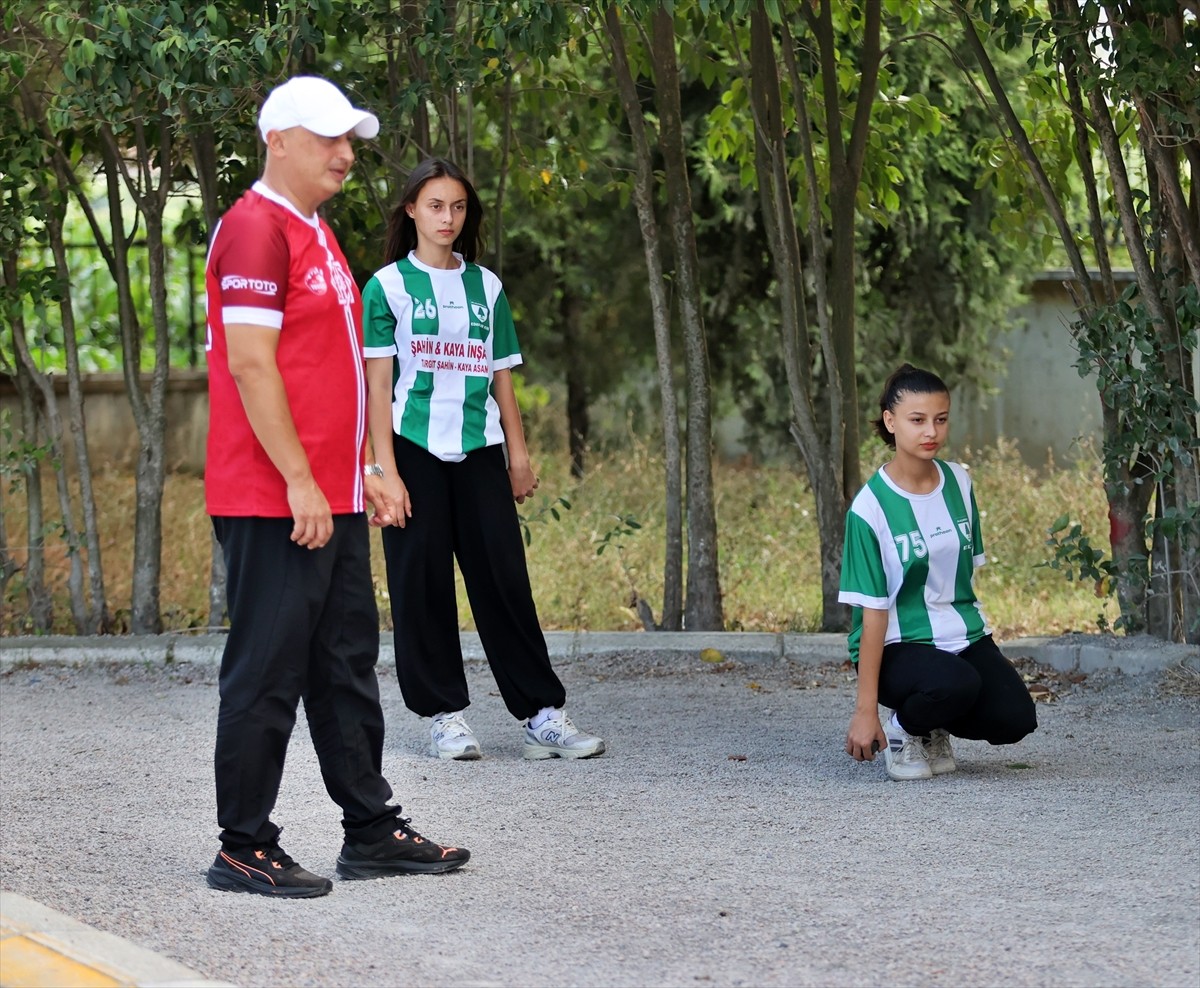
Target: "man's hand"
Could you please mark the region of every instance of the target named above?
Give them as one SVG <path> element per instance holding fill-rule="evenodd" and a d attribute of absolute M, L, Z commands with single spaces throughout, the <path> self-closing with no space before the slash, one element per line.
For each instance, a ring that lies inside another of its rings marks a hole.
<path fill-rule="evenodd" d="M 294 527 L 290 538 L 299 545 L 311 549 L 319 549 L 328 543 L 333 533 L 333 519 L 327 499 L 311 475 L 307 481 L 289 484 L 287 490 L 288 501 L 294 520 Z"/>
<path fill-rule="evenodd" d="M 367 501 L 372 505 L 374 510 L 369 520 L 372 527 L 380 528 L 394 525 L 401 528 L 405 527 L 407 521 L 412 515 L 411 503 L 408 491 L 402 480 L 397 476 L 380 478 L 374 475 L 367 475 L 364 479 L 364 493 Z"/>

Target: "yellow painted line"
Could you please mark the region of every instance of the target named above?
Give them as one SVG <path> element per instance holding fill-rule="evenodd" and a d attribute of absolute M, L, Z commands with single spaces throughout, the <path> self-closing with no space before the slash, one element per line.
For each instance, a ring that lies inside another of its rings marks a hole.
<path fill-rule="evenodd" d="M 23 935 L 0 938 L 0 988 L 88 988 L 111 988 L 122 983 L 85 964 L 77 962 Z"/>

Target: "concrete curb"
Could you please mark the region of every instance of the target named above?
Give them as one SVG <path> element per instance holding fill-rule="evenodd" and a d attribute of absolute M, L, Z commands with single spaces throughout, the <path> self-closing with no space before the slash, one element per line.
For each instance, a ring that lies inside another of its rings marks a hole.
<path fill-rule="evenodd" d="M 1200 660 L 1200 647 L 1163 641 L 1146 636 L 1119 637 L 1070 635 L 1059 638 L 1028 637 L 1002 644 L 1003 651 L 1011 658 L 1026 656 L 1042 664 L 1063 672 L 1093 673 L 1108 670 L 1131 674 L 1140 674 L 1157 672 L 1186 663 L 1195 668 Z"/>
<path fill-rule="evenodd" d="M 739 632 L 630 632 L 552 631 L 544 635 L 553 661 L 574 661 L 586 656 L 641 652 L 663 653 L 681 658 L 697 658 L 703 650 L 713 649 L 725 660 L 745 663 L 784 661 L 814 664 L 843 662 L 847 657 L 844 634 L 745 633 Z M 51 665 L 79 666 L 110 663 L 147 663 L 160 666 L 178 663 L 219 665 L 224 642 L 222 633 L 197 634 L 176 633 L 156 636 L 50 637 L 16 637 L 0 639 L 0 671 L 16 667 Z M 1183 663 L 1200 661 L 1200 647 L 1166 642 L 1146 636 L 1070 635 L 1055 637 L 1027 637 L 999 643 L 1009 659 L 1028 658 L 1061 672 L 1091 673 L 1108 670 L 1134 675 L 1161 671 Z M 461 633 L 464 657 L 477 659 L 485 657 L 476 632 Z M 380 662 L 390 666 L 395 660 L 389 634 L 381 636 Z"/>
<path fill-rule="evenodd" d="M 93 929 L 63 914 L 15 893 L 0 891 L 0 984 L 6 986 L 51 985 L 104 986 L 159 986 L 163 988 L 231 988 L 229 983 L 209 980 L 187 967 L 116 936 Z"/>

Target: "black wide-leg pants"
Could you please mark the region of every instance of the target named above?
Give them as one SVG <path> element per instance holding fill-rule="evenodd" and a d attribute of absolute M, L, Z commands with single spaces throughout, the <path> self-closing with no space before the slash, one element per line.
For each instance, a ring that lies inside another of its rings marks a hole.
<path fill-rule="evenodd" d="M 301 698 L 327 792 L 342 809 L 345 835 L 356 842 L 373 842 L 393 831 L 400 807 L 388 805 L 393 793 L 381 771 L 384 722 L 375 667 L 378 658 L 379 624 L 371 577 L 368 527 L 365 514 L 335 516 L 333 538 L 323 547 L 313 551 L 291 542 L 292 518 L 213 517 L 227 568 L 227 597 L 231 625 L 222 660 L 219 682 L 220 701 L 214 758 L 218 816 L 226 849 L 267 846 L 278 838 L 279 828 L 270 820 L 281 782 L 286 751 Z"/>
<path fill-rule="evenodd" d="M 421 717 L 465 709 L 470 703 L 460 644 L 454 566 L 457 557 L 480 640 L 504 702 L 513 716 L 524 721 L 546 706 L 562 707 L 566 690 L 552 668 L 533 599 L 519 524 L 502 446 L 494 445 L 470 452 L 461 462 L 444 462 L 416 444 L 397 436 L 394 442 L 396 464 L 411 497 L 412 515 L 404 528 L 388 527 L 382 530 L 394 633 L 398 681 L 407 707 Z"/>
<path fill-rule="evenodd" d="M 987 741 L 994 745 L 1016 743 L 1037 728 L 1036 706 L 1022 678 L 988 634 L 955 655 L 930 645 L 900 642 L 884 645 L 878 688 L 879 703 L 896 710 L 900 724 L 909 734 L 925 736 L 935 729 L 944 729 L 956 737 Z"/>

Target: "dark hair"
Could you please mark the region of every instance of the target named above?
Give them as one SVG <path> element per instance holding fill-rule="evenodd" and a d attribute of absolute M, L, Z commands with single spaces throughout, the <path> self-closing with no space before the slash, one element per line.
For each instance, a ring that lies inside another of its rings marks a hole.
<path fill-rule="evenodd" d="M 932 372 L 905 363 L 890 375 L 884 386 L 879 399 L 880 417 L 872 422 L 880 438 L 890 447 L 894 449 L 896 444 L 895 437 L 885 426 L 882 411 L 893 411 L 905 394 L 949 394 L 949 389 L 941 378 Z"/>
<path fill-rule="evenodd" d="M 407 256 L 417 245 L 417 234 L 413 219 L 408 216 L 406 207 L 416 202 L 422 188 L 430 180 L 443 177 L 458 181 L 463 185 L 467 199 L 466 219 L 459 235 L 452 246 L 453 250 L 461 254 L 466 261 L 473 262 L 482 250 L 483 244 L 480 233 L 483 215 L 483 207 L 475 189 L 462 171 L 450 161 L 440 158 L 430 158 L 421 162 L 409 177 L 400 201 L 389 219 L 384 251 L 384 264 L 391 264 Z"/>

